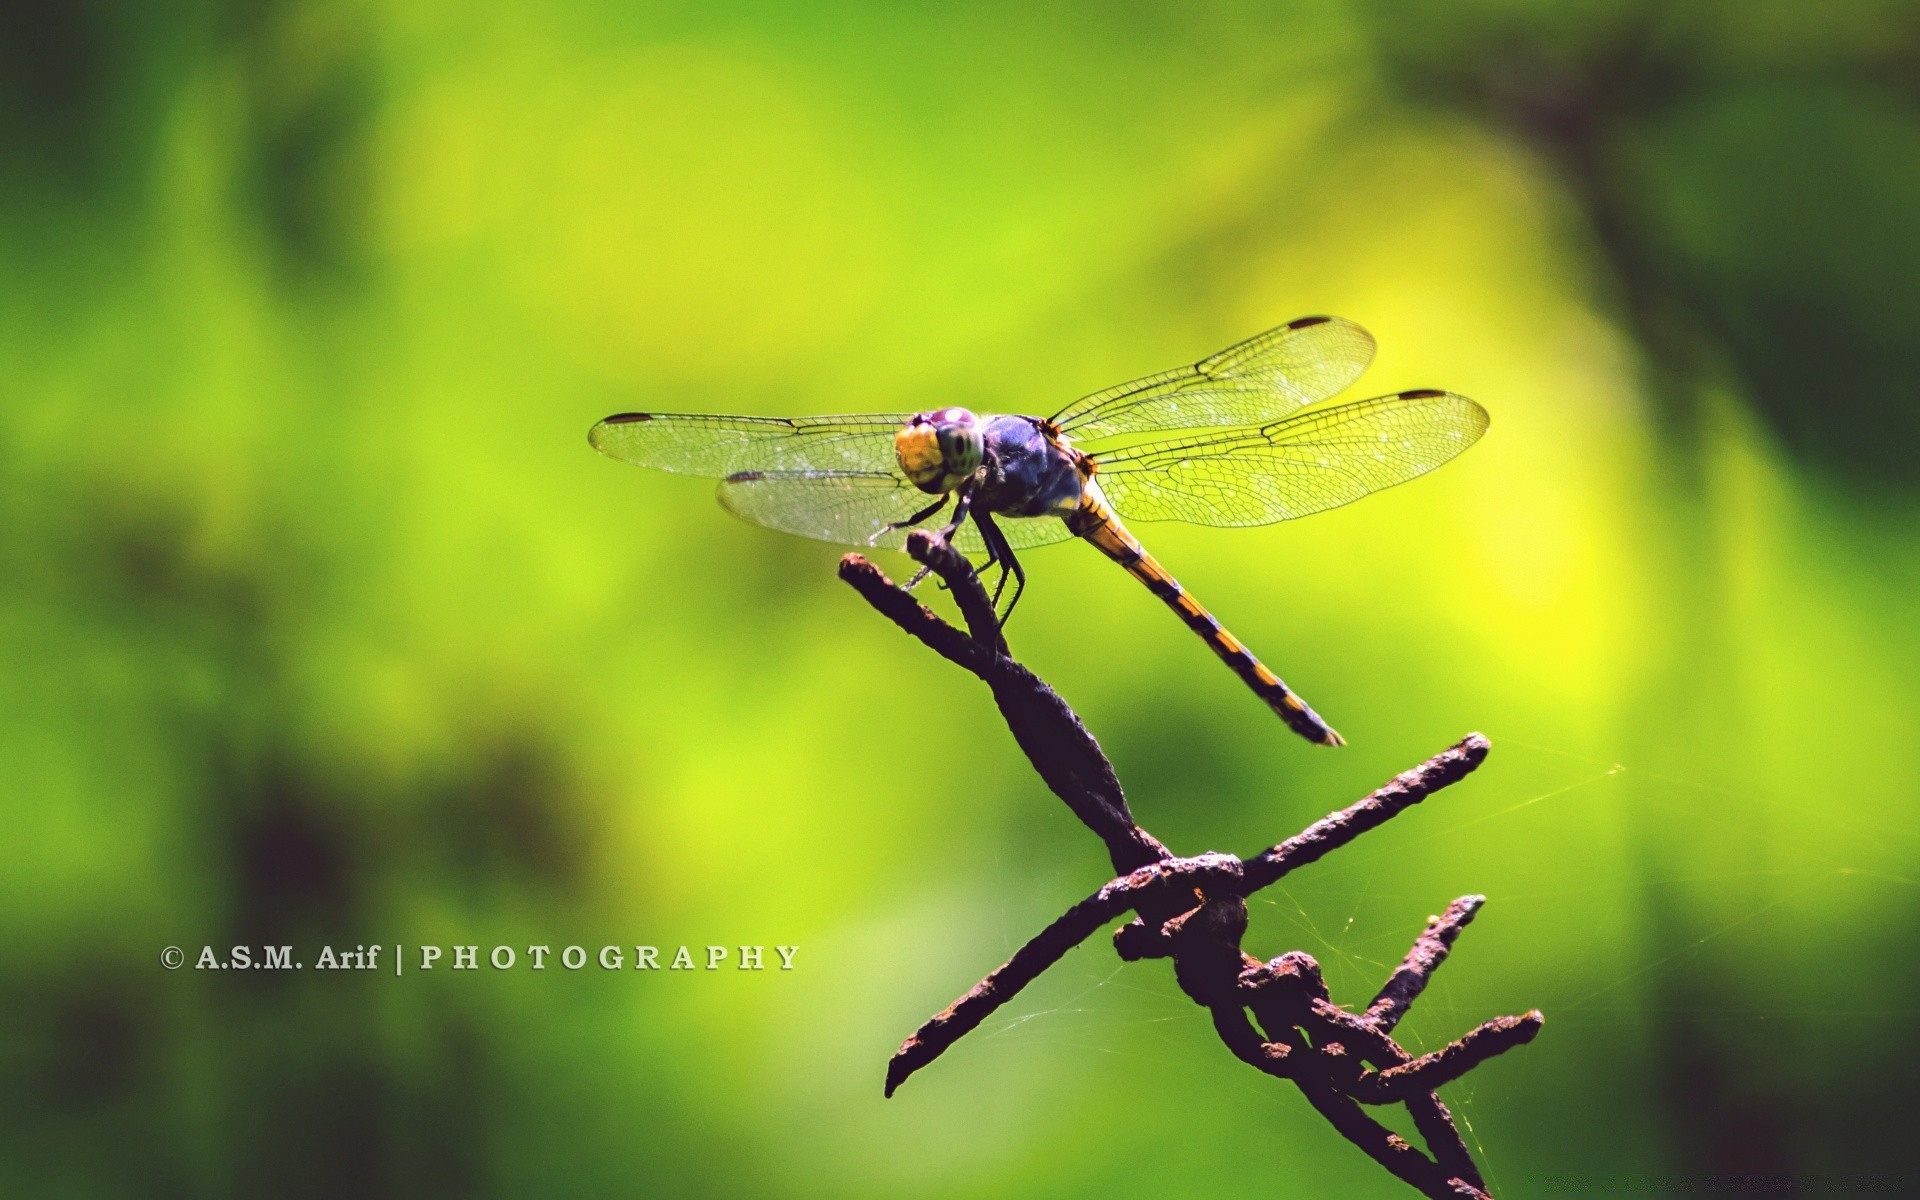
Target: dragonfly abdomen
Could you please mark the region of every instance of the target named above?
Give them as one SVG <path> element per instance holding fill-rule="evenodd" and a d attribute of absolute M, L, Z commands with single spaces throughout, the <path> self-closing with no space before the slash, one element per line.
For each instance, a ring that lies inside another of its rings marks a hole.
<path fill-rule="evenodd" d="M 1263 664 L 1138 543 L 1099 496 L 1090 491 L 1067 523 L 1074 533 L 1093 544 L 1161 599 L 1214 650 L 1215 654 L 1297 733 L 1317 744 L 1340 745 L 1345 741 L 1273 672 Z"/>

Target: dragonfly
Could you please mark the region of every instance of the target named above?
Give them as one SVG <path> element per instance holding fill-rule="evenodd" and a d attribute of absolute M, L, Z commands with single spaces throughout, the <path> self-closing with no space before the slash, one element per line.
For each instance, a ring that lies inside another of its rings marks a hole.
<path fill-rule="evenodd" d="M 982 414 L 959 406 L 912 412 L 790 418 L 638 412 L 611 415 L 591 428 L 589 442 L 607 456 L 644 467 L 719 480 L 716 498 L 733 515 L 776 530 L 843 545 L 901 548 L 909 530 L 943 519 L 939 533 L 963 553 L 1001 570 L 994 594 L 996 613 L 1010 575 L 1015 585 L 1002 622 L 1022 595 L 1027 575 L 1015 552 L 1077 537 L 1092 544 L 1160 598 L 1291 729 L 1315 744 L 1340 745 L 1345 740 L 1153 559 L 1122 521 L 1172 520 L 1210 526 L 1257 526 L 1322 512 L 1418 477 L 1457 456 L 1486 432 L 1489 414 L 1470 398 L 1444 390 L 1418 389 L 1331 405 L 1320 404 L 1351 386 L 1372 362 L 1375 341 L 1360 325 L 1342 318 L 1310 315 L 1266 331 L 1199 361 L 1085 395 L 1049 418 Z"/>

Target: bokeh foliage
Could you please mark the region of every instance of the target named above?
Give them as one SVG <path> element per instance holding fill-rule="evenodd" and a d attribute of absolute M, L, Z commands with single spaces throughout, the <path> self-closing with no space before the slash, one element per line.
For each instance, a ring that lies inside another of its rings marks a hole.
<path fill-rule="evenodd" d="M 1040 411 L 1311 311 L 1352 316 L 1381 340 L 1367 393 L 1444 385 L 1494 413 L 1489 438 L 1434 477 L 1293 527 L 1135 532 L 1354 742 L 1322 753 L 1287 736 L 1152 599 L 1085 547 L 1035 551 L 1014 647 L 1074 700 L 1115 759 L 1143 822 L 1179 850 L 1255 850 L 1477 727 L 1496 749 L 1474 781 L 1307 874 L 1256 916 L 1254 944 L 1317 954 L 1340 1000 L 1363 1001 L 1429 913 L 1467 890 L 1492 899 L 1407 1033 L 1442 1041 L 1492 1012 L 1545 1009 L 1542 1040 L 1450 1091 L 1498 1188 L 1521 1195 L 1545 1176 L 1792 1172 L 1812 1183 L 1899 1169 L 1891 1135 L 1914 1116 L 1889 1067 L 1916 1057 L 1913 712 L 1920 701 L 1914 329 L 1920 320 L 1920 21 L 1910 4 L 1082 6 L 304 4 L 18 4 L 0 21 L 0 769 L 8 802 L 0 1193 L 24 1195 L 1218 1195 L 1220 1163 L 1242 1163 L 1250 1194 L 1397 1195 L 1290 1093 L 1232 1063 L 1162 973 L 1082 950 L 1005 1020 L 886 1103 L 879 1071 L 898 1039 L 1104 875 L 1097 848 L 1023 769 L 983 693 L 881 624 L 832 579 L 833 551 L 730 523 L 699 484 L 622 469 L 587 451 L 586 426 L 618 408 L 784 413 L 941 406 Z M 799 943 L 793 975 L 504 972 L 315 977 L 161 971 L 164 944 Z"/>

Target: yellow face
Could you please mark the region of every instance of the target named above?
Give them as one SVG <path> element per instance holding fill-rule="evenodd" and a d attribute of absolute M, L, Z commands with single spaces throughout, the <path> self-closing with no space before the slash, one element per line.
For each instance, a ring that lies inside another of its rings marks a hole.
<path fill-rule="evenodd" d="M 984 458 L 984 443 L 975 414 L 963 408 L 953 407 L 917 415 L 895 435 L 896 456 L 902 472 L 923 492 L 941 494 L 956 488 L 979 470 Z"/>

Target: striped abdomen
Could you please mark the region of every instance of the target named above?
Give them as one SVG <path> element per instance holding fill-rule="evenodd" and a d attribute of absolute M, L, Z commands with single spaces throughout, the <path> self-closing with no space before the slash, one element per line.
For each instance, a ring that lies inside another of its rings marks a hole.
<path fill-rule="evenodd" d="M 1170 606 L 1194 632 L 1201 636 L 1227 665 L 1297 733 L 1315 743 L 1340 746 L 1345 740 L 1324 722 L 1268 668 L 1260 662 L 1145 551 L 1139 542 L 1127 531 L 1096 491 L 1088 489 L 1079 507 L 1067 520 L 1068 527 L 1077 535 L 1094 544 Z"/>

